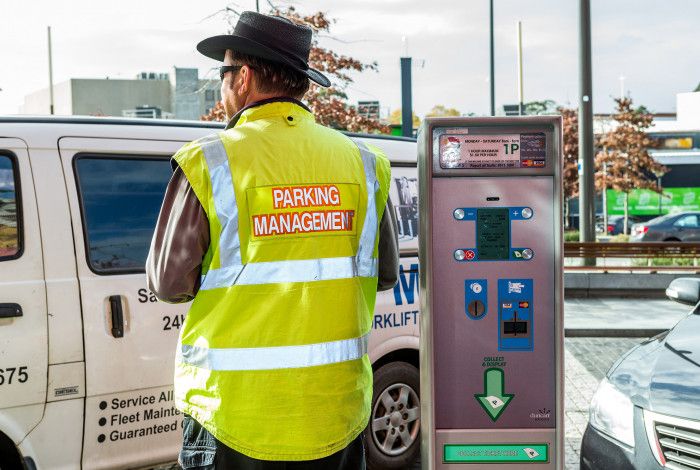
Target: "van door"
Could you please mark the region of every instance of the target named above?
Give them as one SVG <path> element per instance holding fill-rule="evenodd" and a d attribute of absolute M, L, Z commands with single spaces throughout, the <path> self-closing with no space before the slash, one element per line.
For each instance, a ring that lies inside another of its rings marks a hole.
<path fill-rule="evenodd" d="M 144 266 L 164 192 L 172 172 L 169 160 L 183 142 L 84 138 L 61 138 L 59 147 L 70 200 L 84 327 L 86 393 L 83 456 L 83 469 L 143 466 L 175 460 L 181 441 L 181 415 L 174 407 L 172 392 L 174 355 L 180 326 L 188 306 L 161 304 L 147 288 Z"/>
<path fill-rule="evenodd" d="M 23 140 L 11 138 L 0 138 L 0 433 L 7 433 L 10 438 L 16 441 L 21 440 L 41 419 L 46 399 L 48 356 L 46 293 L 44 278 L 41 242 L 33 180 L 27 146 Z"/>

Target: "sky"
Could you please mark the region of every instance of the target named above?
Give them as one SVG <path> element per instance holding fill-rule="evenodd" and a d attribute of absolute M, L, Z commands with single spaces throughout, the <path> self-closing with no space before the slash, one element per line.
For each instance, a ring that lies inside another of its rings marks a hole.
<path fill-rule="evenodd" d="M 199 67 L 200 77 L 216 75 L 213 68 L 219 64 L 196 53 L 196 42 L 208 36 L 225 33 L 228 26 L 221 14 L 210 15 L 228 6 L 238 10 L 255 9 L 255 0 L 197 0 L 122 0 L 118 2 L 99 0 L 0 0 L 0 18 L 4 19 L 0 32 L 0 114 L 17 114 L 25 96 L 48 86 L 47 24 L 52 27 L 54 84 L 73 78 L 134 78 L 140 71 L 169 72 L 174 67 Z M 421 117 L 437 104 L 455 108 L 462 113 L 489 114 L 489 0 L 436 0 L 429 2 L 414 0 L 277 0 L 278 5 L 294 4 L 302 14 L 322 10 L 336 20 L 329 34 L 319 38 L 321 45 L 366 62 L 377 61 L 380 70 L 353 74 L 354 82 L 347 91 L 351 102 L 359 100 L 379 100 L 384 114 L 401 106 L 400 56 L 413 57 L 413 100 L 415 112 Z M 700 2 L 696 0 L 591 0 L 592 20 L 593 101 L 594 113 L 610 113 L 623 85 L 625 93 L 654 112 L 675 112 L 677 93 L 693 91 L 700 81 Z M 517 102 L 516 49 L 517 21 L 523 23 L 523 76 L 525 101 L 551 99 L 564 106 L 578 104 L 578 0 L 495 0 L 495 69 L 496 107 Z M 268 0 L 260 0 L 261 11 L 267 9 Z"/>

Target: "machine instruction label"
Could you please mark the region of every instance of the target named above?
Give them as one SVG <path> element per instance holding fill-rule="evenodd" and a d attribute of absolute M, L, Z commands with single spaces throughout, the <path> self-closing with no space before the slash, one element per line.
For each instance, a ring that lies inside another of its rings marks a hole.
<path fill-rule="evenodd" d="M 498 337 L 498 351 L 530 351 L 534 350 L 533 333 L 534 324 L 533 305 L 533 279 L 498 279 L 499 326 Z"/>
<path fill-rule="evenodd" d="M 544 133 L 521 133 L 517 134 L 487 135 L 441 134 L 439 141 L 439 155 L 441 168 L 448 169 L 498 169 L 521 168 L 543 168 L 546 164 L 546 137 Z"/>

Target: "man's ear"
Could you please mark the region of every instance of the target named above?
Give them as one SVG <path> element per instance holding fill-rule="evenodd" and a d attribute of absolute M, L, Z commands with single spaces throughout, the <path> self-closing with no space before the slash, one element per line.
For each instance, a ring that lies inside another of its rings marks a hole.
<path fill-rule="evenodd" d="M 240 69 L 238 74 L 240 81 L 240 85 L 238 89 L 239 95 L 242 95 L 250 93 L 253 84 L 252 70 L 249 66 L 245 65 Z"/>

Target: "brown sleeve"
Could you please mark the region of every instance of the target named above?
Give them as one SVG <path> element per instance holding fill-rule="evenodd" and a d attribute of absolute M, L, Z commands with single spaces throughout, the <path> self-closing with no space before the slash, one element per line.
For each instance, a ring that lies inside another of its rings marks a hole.
<path fill-rule="evenodd" d="M 200 283 L 202 261 L 210 242 L 208 219 L 204 210 L 182 170 L 177 166 L 167 187 L 146 263 L 146 271 L 149 288 L 159 300 L 169 303 L 181 303 L 191 301 L 197 293 Z"/>
<path fill-rule="evenodd" d="M 393 205 L 389 197 L 385 209 L 380 225 L 380 229 L 378 247 L 378 291 L 388 290 L 394 287 L 398 281 L 399 269 L 399 249 L 397 231 L 397 225 Z"/>

